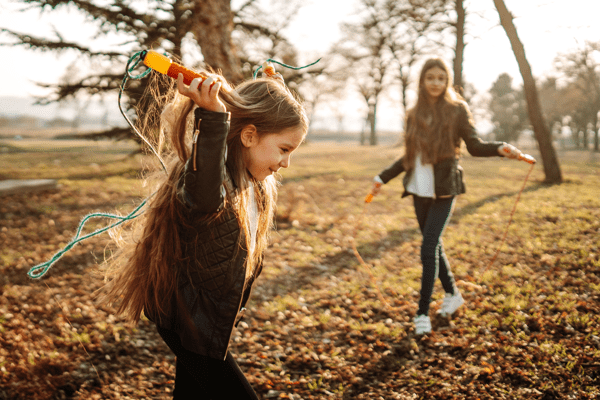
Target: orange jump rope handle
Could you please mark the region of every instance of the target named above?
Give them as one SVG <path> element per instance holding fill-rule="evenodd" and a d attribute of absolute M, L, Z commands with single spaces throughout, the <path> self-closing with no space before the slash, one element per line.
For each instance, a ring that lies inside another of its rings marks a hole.
<path fill-rule="evenodd" d="M 189 85 L 193 79 L 198 78 L 204 80 L 208 77 L 205 75 L 186 68 L 179 64 L 174 62 L 167 57 L 153 50 L 148 50 L 144 58 L 143 63 L 148 67 L 158 72 L 169 76 L 177 80 L 179 73 L 183 74 L 185 84 Z"/>
<path fill-rule="evenodd" d="M 276 76 L 276 72 L 273 66 L 269 65 L 268 65 L 263 68 L 264 75 L 265 74 L 269 77 L 274 77 Z"/>
<path fill-rule="evenodd" d="M 524 161 L 530 164 L 534 164 L 536 163 L 536 159 L 530 155 L 522 153 L 518 158 L 518 160 L 523 161 Z"/>
<path fill-rule="evenodd" d="M 535 158 L 530 155 L 523 153 L 522 153 L 516 158 L 520 161 L 524 161 L 530 164 L 535 164 L 536 162 Z M 510 147 L 513 147 L 511 146 L 504 146 L 503 151 L 509 156 L 511 152 Z"/>
<path fill-rule="evenodd" d="M 374 196 L 372 193 L 370 193 L 366 196 L 365 201 L 365 203 L 369 203 L 373 200 Z M 381 187 L 381 184 L 379 183 L 375 183 L 376 187 Z"/>

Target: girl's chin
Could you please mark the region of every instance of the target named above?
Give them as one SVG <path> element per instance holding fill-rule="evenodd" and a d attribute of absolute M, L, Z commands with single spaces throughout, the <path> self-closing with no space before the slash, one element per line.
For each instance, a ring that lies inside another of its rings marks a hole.
<path fill-rule="evenodd" d="M 271 170 L 269 173 L 263 173 L 265 172 L 258 174 L 253 174 L 252 172 L 248 171 L 249 175 L 253 177 L 255 180 L 259 181 L 263 181 L 273 174 Z"/>

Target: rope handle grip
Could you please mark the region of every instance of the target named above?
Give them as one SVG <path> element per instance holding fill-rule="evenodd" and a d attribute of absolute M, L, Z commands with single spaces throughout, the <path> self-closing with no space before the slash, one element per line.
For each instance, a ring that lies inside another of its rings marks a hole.
<path fill-rule="evenodd" d="M 516 159 L 520 161 L 524 161 L 532 165 L 536 163 L 536 161 L 534 157 L 530 155 L 524 153 L 518 152 L 520 153 Z M 504 144 L 502 147 L 502 151 L 508 155 L 512 153 L 511 149 L 516 150 L 513 146 L 508 144 Z"/>
<path fill-rule="evenodd" d="M 205 75 L 189 69 L 173 61 L 164 55 L 152 50 L 142 52 L 141 57 L 143 58 L 143 62 L 147 67 L 165 75 L 167 75 L 177 80 L 179 72 L 183 75 L 185 85 L 190 85 L 193 79 L 198 78 L 202 78 L 202 82 L 209 77 Z"/>
<path fill-rule="evenodd" d="M 523 153 L 519 155 L 518 160 L 520 161 L 524 161 L 532 165 L 536 163 L 536 159 L 533 156 L 526 154 Z"/>

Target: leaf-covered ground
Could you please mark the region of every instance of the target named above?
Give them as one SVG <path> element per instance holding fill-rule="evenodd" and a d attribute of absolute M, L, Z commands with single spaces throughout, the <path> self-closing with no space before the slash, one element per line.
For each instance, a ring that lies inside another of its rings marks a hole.
<path fill-rule="evenodd" d="M 463 158 L 468 193 L 457 199 L 455 213 L 444 236 L 446 251 L 466 303 L 451 319 L 434 316 L 443 294 L 437 282 L 431 312 L 435 332 L 424 337 L 415 336 L 412 324 L 420 287 L 419 234 L 410 198 L 403 198 L 400 179 L 391 182 L 371 204 L 363 208 L 371 178 L 398 155 L 399 149 L 310 143 L 300 148 L 282 178 L 276 231 L 246 317 L 233 337 L 231 350 L 262 399 L 595 399 L 600 393 L 600 157 L 578 152 L 560 154 L 565 183 L 552 186 L 544 185 L 541 165 L 536 166 L 518 204 L 508 236 L 495 262 L 490 265 L 529 165 L 508 160 Z M 9 153 L 0 155 L 0 178 L 61 178 L 59 191 L 0 197 L 0 399 L 169 399 L 174 377 L 174 358 L 146 319 L 133 328 L 94 299 L 93 292 L 103 284 L 95 272 L 109 240 L 103 235 L 78 245 L 40 280 L 32 281 L 25 275 L 31 266 L 45 261 L 68 242 L 84 214 L 96 211 L 127 213 L 139 203 L 144 193 L 136 176 L 140 160 L 107 151 L 74 152 L 57 150 L 52 153 Z M 360 265 L 351 248 L 354 230 L 357 249 L 372 269 Z M 92 223 L 87 231 L 105 225 L 106 220 Z"/>

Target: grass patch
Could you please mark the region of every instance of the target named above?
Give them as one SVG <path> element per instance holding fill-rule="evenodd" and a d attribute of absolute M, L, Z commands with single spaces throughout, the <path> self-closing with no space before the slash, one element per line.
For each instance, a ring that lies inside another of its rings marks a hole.
<path fill-rule="evenodd" d="M 565 181 L 559 185 L 545 185 L 541 165 L 536 166 L 518 204 L 506 239 L 495 262 L 491 264 L 529 164 L 495 158 L 484 159 L 465 156 L 461 162 L 466 174 L 467 193 L 457 198 L 454 215 L 444 235 L 444 247 L 466 303 L 450 320 L 435 316 L 444 294 L 436 281 L 431 312 L 435 333 L 424 337 L 415 336 L 412 322 L 419 297 L 421 268 L 419 255 L 421 239 L 410 197 L 402 198 L 401 177 L 390 182 L 369 206 L 363 206 L 374 176 L 403 152 L 401 148 L 346 146 L 313 142 L 303 145 L 293 156 L 291 168 L 282 171 L 276 228 L 247 313 L 230 348 L 259 394 L 297 394 L 303 398 L 449 398 L 458 393 L 465 398 L 548 398 L 572 396 L 588 400 L 598 395 L 597 359 L 600 352 L 600 247 L 600 163 L 588 153 L 558 152 Z M 49 152 L 0 154 L 0 174 L 12 178 L 58 178 L 61 185 L 55 192 L 9 197 L 0 206 L 1 263 L 0 320 L 2 339 L 55 355 L 61 370 L 78 370 L 80 364 L 94 361 L 104 382 L 79 390 L 115 398 L 109 382 L 152 382 L 154 388 L 164 388 L 175 372 L 166 361 L 171 355 L 148 320 L 140 320 L 140 329 L 125 329 L 122 321 L 108 317 L 110 311 L 94 304 L 91 294 L 102 283 L 89 272 L 101 258 L 108 239 L 103 236 L 76 247 L 49 272 L 48 288 L 24 277 L 28 267 L 46 260 L 73 235 L 83 215 L 96 211 L 127 213 L 146 196 L 138 177 L 144 157 L 100 149 L 82 152 L 74 148 Z M 43 385 L 57 399 L 60 390 L 18 366 L 23 364 L 11 349 L 0 349 L 0 384 L 9 388 L 15 380 L 21 385 Z M 54 300 L 70 305 L 69 316 L 78 308 L 87 312 L 74 320 L 78 329 L 59 340 L 61 313 Z M 350 244 L 355 233 L 355 245 L 371 269 L 375 281 L 353 255 Z M 24 358 L 25 364 L 33 361 L 40 370 L 41 360 Z M 85 344 L 90 358 L 80 349 L 79 339 Z M 91 375 L 80 378 L 83 383 L 97 378 Z M 14 304 L 27 304 L 22 313 Z M 100 220 L 89 228 L 104 226 Z M 110 369 L 98 366 L 110 362 Z M 389 305 L 380 302 L 380 293 Z"/>

